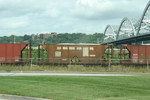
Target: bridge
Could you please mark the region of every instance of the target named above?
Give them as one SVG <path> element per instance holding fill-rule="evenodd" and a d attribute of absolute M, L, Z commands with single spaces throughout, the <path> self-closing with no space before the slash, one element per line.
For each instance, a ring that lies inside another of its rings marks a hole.
<path fill-rule="evenodd" d="M 116 44 L 114 45 L 127 44 L 136 43 L 140 41 L 150 40 L 150 1 L 149 1 L 145 8 L 143 13 L 141 17 L 142 18 L 129 18 L 127 17 L 123 18 L 120 24 L 121 25 L 107 25 L 104 32 L 103 42 L 100 44 Z"/>

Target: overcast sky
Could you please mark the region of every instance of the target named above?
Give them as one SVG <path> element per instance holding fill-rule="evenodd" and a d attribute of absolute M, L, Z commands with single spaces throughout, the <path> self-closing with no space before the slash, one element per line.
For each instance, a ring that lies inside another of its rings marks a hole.
<path fill-rule="evenodd" d="M 92 34 L 96 32 L 103 33 L 105 28 L 107 24 L 115 25 L 119 25 L 121 21 L 124 17 L 135 18 L 140 18 L 149 0 L 0 0 L 0 36 L 8 36 L 13 34 L 16 35 L 23 35 L 28 34 L 28 35 L 40 33 L 49 33 L 53 32 L 62 33 L 69 32 L 67 33 L 80 32 L 90 34 Z"/>

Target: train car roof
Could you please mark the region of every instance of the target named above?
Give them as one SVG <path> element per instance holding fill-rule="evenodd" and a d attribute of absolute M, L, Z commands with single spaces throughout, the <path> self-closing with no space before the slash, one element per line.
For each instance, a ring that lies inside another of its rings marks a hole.
<path fill-rule="evenodd" d="M 99 44 L 87 43 L 77 43 L 79 44 L 71 43 L 60 43 L 55 45 L 101 45 Z"/>

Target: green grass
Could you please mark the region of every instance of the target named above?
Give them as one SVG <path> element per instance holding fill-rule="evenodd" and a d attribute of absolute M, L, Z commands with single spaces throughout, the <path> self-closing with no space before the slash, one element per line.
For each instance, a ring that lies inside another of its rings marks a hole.
<path fill-rule="evenodd" d="M 65 76 L 1 76 L 0 79 L 0 93 L 7 94 L 19 95 L 35 97 L 47 98 L 55 100 L 117 100 L 131 100 L 129 99 L 136 100 L 150 100 L 150 77 L 148 76 L 123 76 L 115 77 L 107 76 L 95 77 Z"/>

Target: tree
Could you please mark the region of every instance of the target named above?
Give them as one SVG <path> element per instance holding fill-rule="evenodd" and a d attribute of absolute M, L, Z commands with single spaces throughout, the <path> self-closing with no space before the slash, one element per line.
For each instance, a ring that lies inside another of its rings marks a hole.
<path fill-rule="evenodd" d="M 28 35 L 25 34 L 23 38 L 24 41 L 26 41 L 30 39 L 31 37 L 32 36 Z"/>

